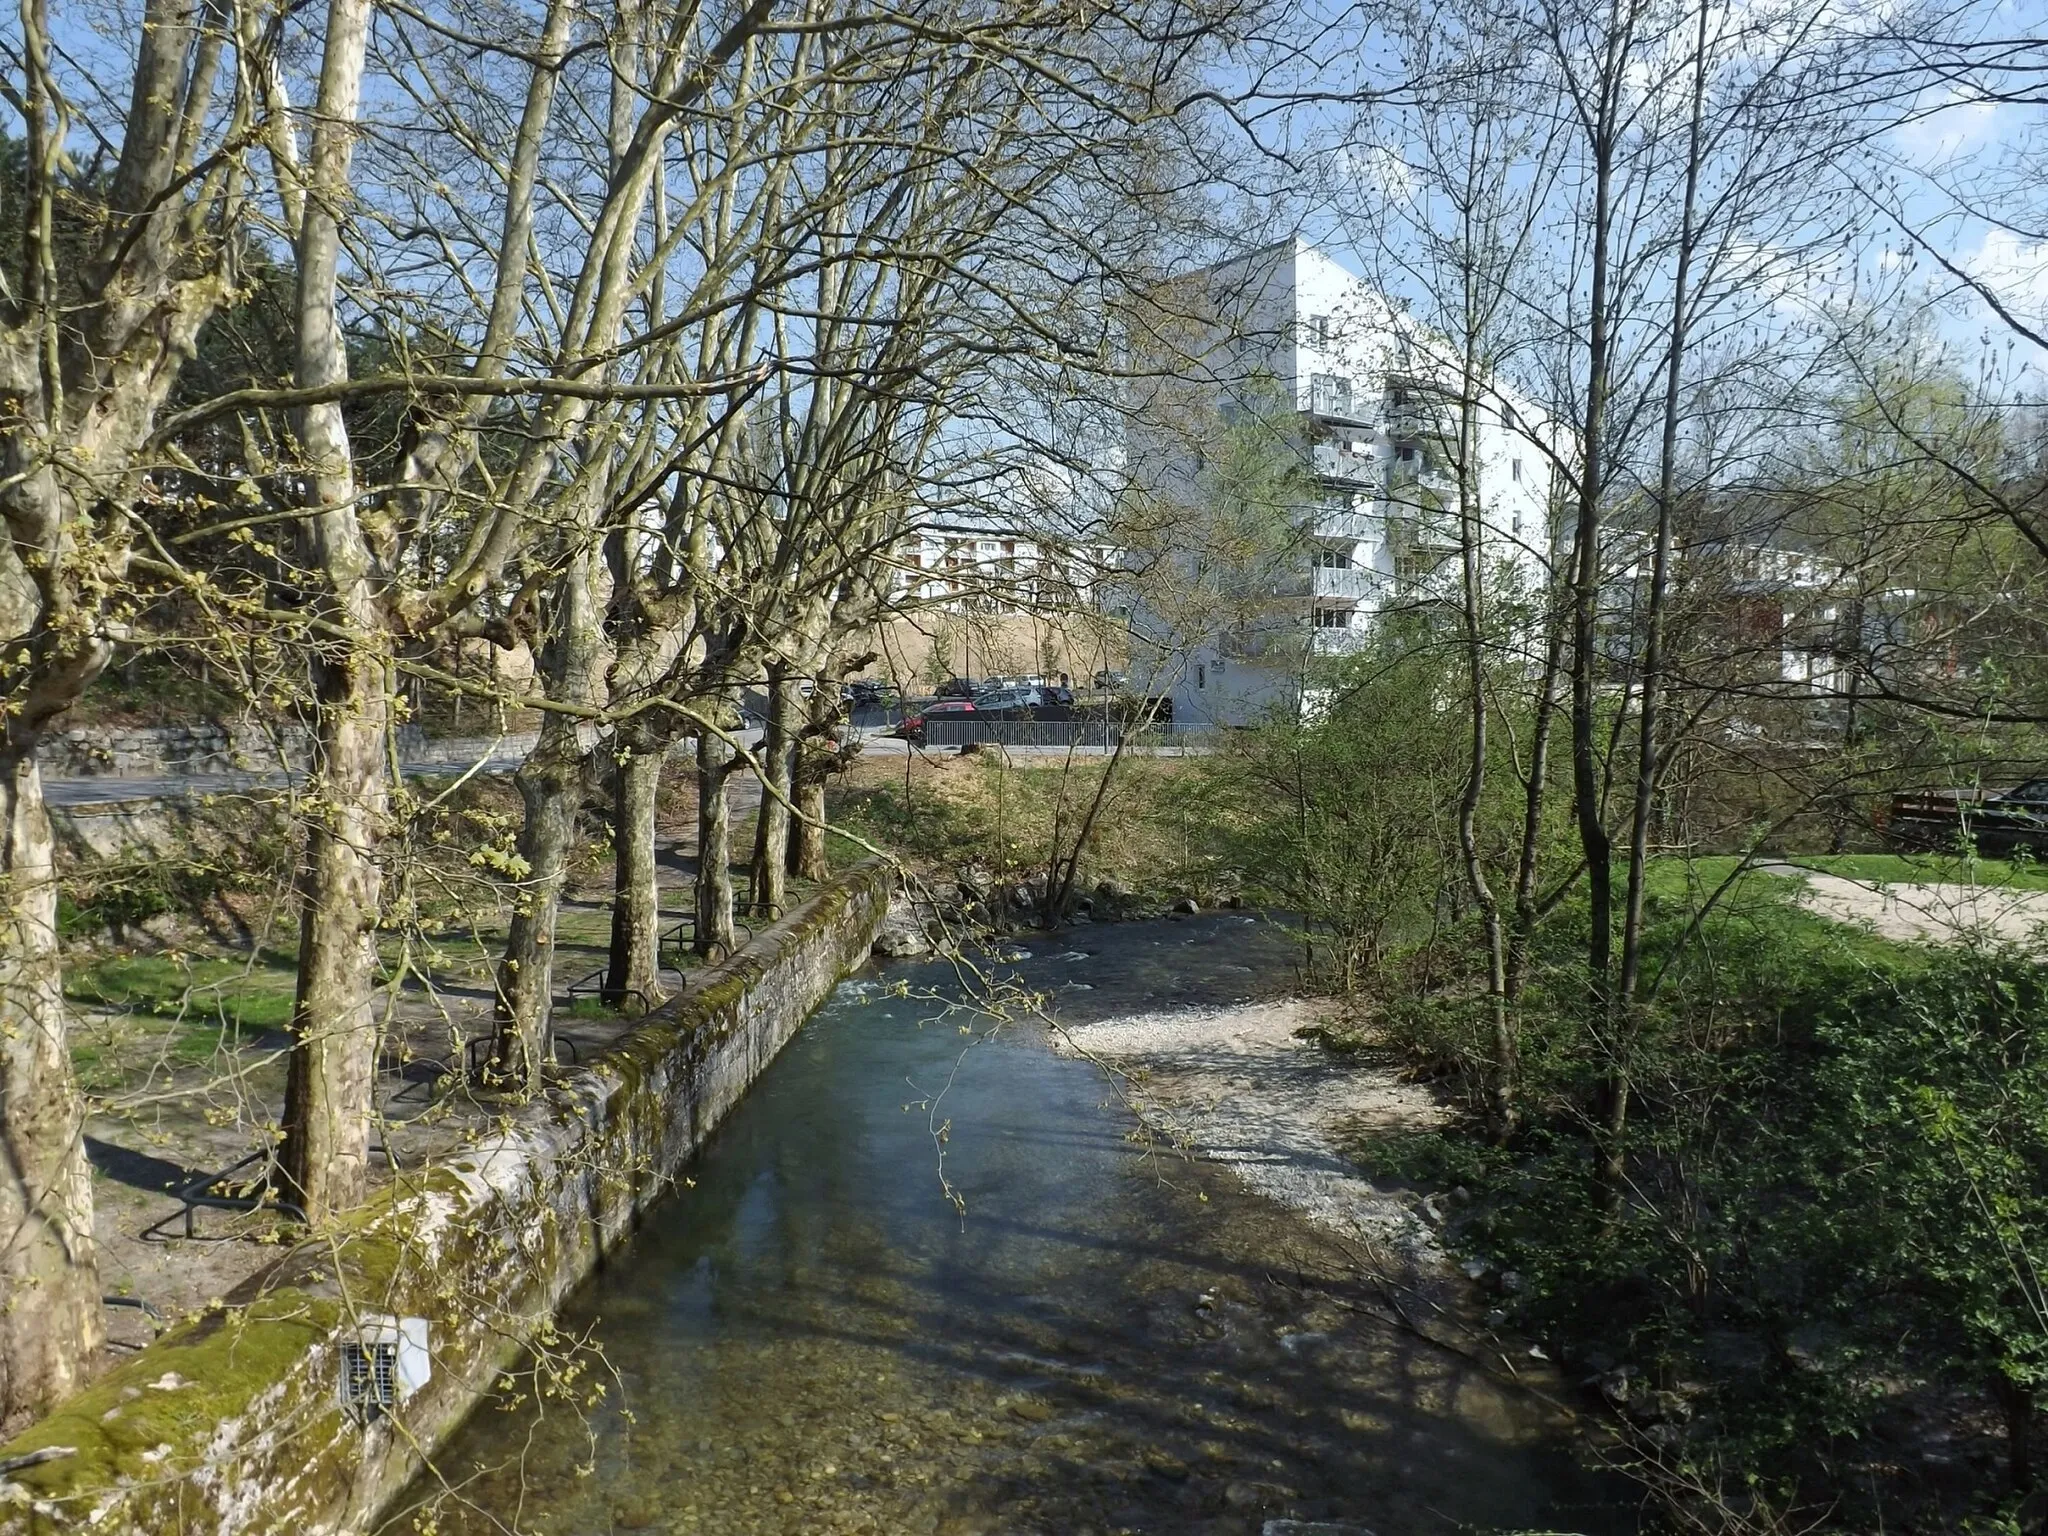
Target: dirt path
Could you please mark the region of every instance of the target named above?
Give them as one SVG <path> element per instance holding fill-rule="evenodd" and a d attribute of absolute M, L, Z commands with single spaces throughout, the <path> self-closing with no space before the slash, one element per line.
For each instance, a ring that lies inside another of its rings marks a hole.
<path fill-rule="evenodd" d="M 2048 892 L 1945 883 L 1875 883 L 1812 871 L 1788 864 L 1760 865 L 1765 873 L 1804 881 L 1801 906 L 1839 921 L 1868 925 L 1878 936 L 1896 941 L 1947 943 L 1986 938 L 2041 947 L 2048 922 Z"/>

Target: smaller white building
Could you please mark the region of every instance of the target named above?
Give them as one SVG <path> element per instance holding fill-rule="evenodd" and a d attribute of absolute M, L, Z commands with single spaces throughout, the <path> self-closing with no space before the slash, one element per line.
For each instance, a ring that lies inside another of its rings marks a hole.
<path fill-rule="evenodd" d="M 1114 546 L 1081 536 L 1066 539 L 1042 529 L 989 517 L 959 517 L 922 523 L 898 543 L 893 556 L 896 568 L 892 606 L 898 611 L 931 611 L 956 614 L 1050 613 L 1096 607 L 1107 577 L 1121 562 Z"/>
<path fill-rule="evenodd" d="M 1249 398 L 1277 398 L 1284 419 L 1277 432 L 1299 458 L 1292 555 L 1278 567 L 1246 577 L 1256 600 L 1215 605 L 1215 620 L 1198 600 L 1176 605 L 1148 597 L 1134 611 L 1134 684 L 1171 696 L 1178 721 L 1240 725 L 1301 706 L 1315 659 L 1356 649 L 1374 620 L 1396 606 L 1431 607 L 1456 598 L 1460 547 L 1460 372 L 1455 355 L 1363 281 L 1313 246 L 1292 239 L 1165 285 L 1157 294 L 1163 346 L 1183 360 L 1158 370 L 1127 439 L 1133 483 L 1164 504 L 1197 505 L 1215 494 L 1201 434 L 1239 418 Z M 1478 434 L 1462 479 L 1476 494 L 1480 551 L 1490 582 L 1536 586 L 1546 560 L 1555 435 L 1532 405 L 1489 379 L 1473 392 Z M 1190 587 L 1229 585 L 1231 577 L 1203 568 L 1206 551 L 1180 556 Z"/>

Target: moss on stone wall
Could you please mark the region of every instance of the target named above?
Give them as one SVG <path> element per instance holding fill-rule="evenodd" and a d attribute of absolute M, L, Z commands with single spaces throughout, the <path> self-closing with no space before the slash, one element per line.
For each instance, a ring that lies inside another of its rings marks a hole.
<path fill-rule="evenodd" d="M 841 877 L 696 988 L 669 1002 L 547 1101 L 519 1109 L 492 1141 L 389 1190 L 244 1284 L 219 1308 L 170 1332 L 2 1448 L 0 1461 L 58 1445 L 74 1454 L 22 1470 L 0 1485 L 0 1536 L 37 1536 L 87 1523 L 96 1533 L 308 1536 L 361 1529 L 488 1390 L 496 1375 L 608 1244 L 620 1238 L 730 1105 L 716 1097 L 735 1080 L 749 1081 L 869 948 L 888 902 L 888 870 L 868 864 Z M 336 1393 L 336 1349 L 350 1319 L 367 1312 L 427 1317 L 433 1330 L 434 1378 L 389 1424 L 366 1428 L 344 1420 Z"/>

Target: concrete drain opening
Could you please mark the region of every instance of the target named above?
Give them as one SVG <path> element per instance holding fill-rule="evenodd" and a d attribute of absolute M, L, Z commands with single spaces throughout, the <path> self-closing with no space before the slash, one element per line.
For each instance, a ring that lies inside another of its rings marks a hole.
<path fill-rule="evenodd" d="M 365 1425 L 376 1421 L 425 1385 L 431 1373 L 428 1320 L 414 1317 L 374 1316 L 363 1318 L 354 1336 L 339 1344 L 339 1395 L 343 1411 Z"/>

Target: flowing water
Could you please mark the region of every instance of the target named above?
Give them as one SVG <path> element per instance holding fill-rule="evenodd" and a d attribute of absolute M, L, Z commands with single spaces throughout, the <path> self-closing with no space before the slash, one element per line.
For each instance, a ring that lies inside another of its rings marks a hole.
<path fill-rule="evenodd" d="M 1041 1031 L 1019 1023 L 986 1038 L 987 1022 L 889 991 L 895 981 L 958 995 L 947 966 L 897 966 L 847 982 L 766 1072 L 627 1250 L 575 1296 L 561 1324 L 600 1343 L 605 1394 L 592 1407 L 549 1398 L 482 1407 L 411 1494 L 393 1529 L 412 1529 L 417 1501 L 453 1484 L 435 1514 L 441 1532 L 912 1533 L 1060 1536 L 1117 1532 L 1255 1536 L 1271 1521 L 1343 1521 L 1389 1536 L 1472 1529 L 1632 1530 L 1616 1490 L 1575 1468 L 1543 1403 L 1454 1354 L 1382 1321 L 1339 1244 L 1239 1187 L 1225 1171 L 1145 1146 L 1099 1068 L 1049 1051 Z M 1295 952 L 1279 929 L 1230 913 L 1190 920 L 1095 927 L 1036 943 L 1016 968 L 1068 1018 L 1271 995 L 1292 981 Z"/>

